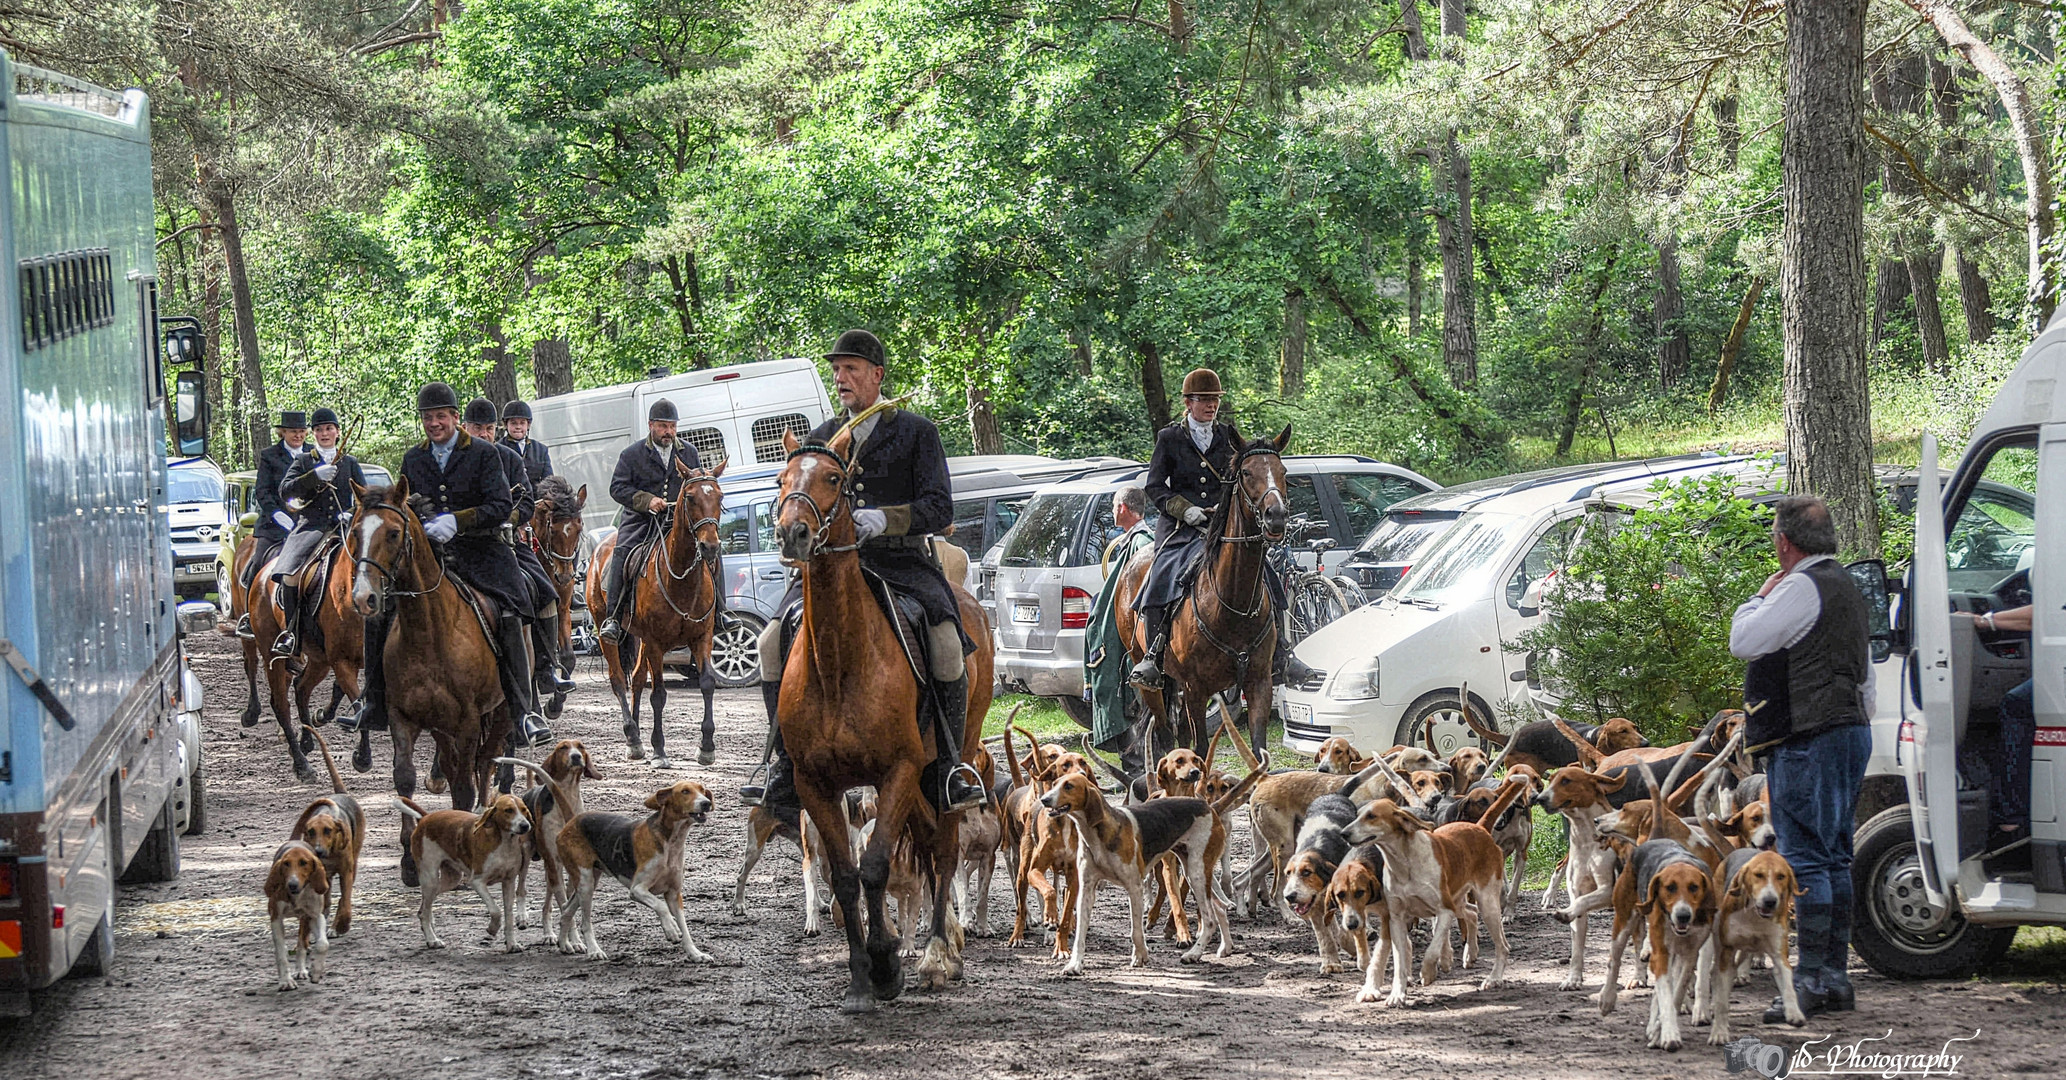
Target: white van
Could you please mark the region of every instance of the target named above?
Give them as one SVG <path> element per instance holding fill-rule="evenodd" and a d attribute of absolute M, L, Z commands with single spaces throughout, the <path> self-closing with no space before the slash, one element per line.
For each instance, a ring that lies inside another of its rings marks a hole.
<path fill-rule="evenodd" d="M 696 448 L 704 465 L 729 461 L 733 470 L 759 465 L 779 465 L 786 459 L 782 435 L 793 432 L 799 438 L 834 414 L 815 360 L 792 358 L 689 371 L 532 401 L 532 435 L 550 447 L 554 470 L 577 488 L 586 483 L 590 492 L 583 515 L 586 530 L 613 524 L 618 508 L 607 492 L 619 455 L 629 443 L 646 435 L 646 415 L 651 402 L 664 398 L 673 402 L 679 414 L 678 435 Z"/>

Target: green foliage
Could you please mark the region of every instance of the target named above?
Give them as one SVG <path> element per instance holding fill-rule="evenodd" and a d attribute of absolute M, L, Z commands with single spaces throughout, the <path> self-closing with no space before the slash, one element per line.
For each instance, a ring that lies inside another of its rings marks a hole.
<path fill-rule="evenodd" d="M 1554 577 L 1543 599 L 1546 619 L 1508 647 L 1536 653 L 1541 678 L 1564 693 L 1564 713 L 1596 723 L 1622 715 L 1637 723 L 1655 744 L 1675 743 L 1717 710 L 1740 705 L 1744 663 L 1728 654 L 1729 620 L 1735 607 L 1758 590 L 1778 565 L 1772 552 L 1770 511 L 1743 498 L 1736 477 L 1714 476 L 1654 484 L 1647 502 L 1626 516 L 1613 512 L 1591 514 L 1565 572 Z"/>

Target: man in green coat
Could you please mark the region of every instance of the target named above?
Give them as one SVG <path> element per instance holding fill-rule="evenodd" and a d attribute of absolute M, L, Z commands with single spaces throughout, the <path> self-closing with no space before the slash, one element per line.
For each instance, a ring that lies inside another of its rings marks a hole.
<path fill-rule="evenodd" d="M 1132 697 L 1127 677 L 1130 666 L 1128 649 L 1118 633 L 1116 615 L 1118 576 L 1136 551 L 1154 546 L 1154 528 L 1147 522 L 1149 506 L 1144 488 L 1130 485 L 1114 493 L 1114 520 L 1123 532 L 1111 540 L 1104 552 L 1105 582 L 1092 611 L 1085 638 L 1085 680 L 1092 713 L 1092 736 L 1094 744 L 1108 752 L 1120 753 L 1123 766 L 1138 772 L 1144 765 L 1141 751 L 1132 744 L 1128 704 Z"/>

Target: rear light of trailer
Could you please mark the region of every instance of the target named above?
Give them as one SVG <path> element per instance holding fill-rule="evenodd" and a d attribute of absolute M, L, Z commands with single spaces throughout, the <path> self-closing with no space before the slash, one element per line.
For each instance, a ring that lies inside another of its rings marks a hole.
<path fill-rule="evenodd" d="M 1083 629 L 1088 627 L 1093 598 L 1087 591 L 1070 585 L 1062 590 L 1062 606 L 1061 625 L 1063 629 Z"/>
<path fill-rule="evenodd" d="M 65 905 L 52 905 L 52 929 L 56 930 L 65 928 Z"/>

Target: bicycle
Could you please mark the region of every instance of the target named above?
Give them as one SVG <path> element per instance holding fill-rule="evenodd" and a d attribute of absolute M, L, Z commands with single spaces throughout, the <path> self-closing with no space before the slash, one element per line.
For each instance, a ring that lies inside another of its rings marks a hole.
<path fill-rule="evenodd" d="M 1324 565 L 1324 554 L 1338 545 L 1324 534 L 1329 527 L 1327 522 L 1301 517 L 1292 519 L 1287 528 L 1285 542 L 1272 548 L 1268 556 L 1284 581 L 1287 603 L 1288 638 L 1294 644 L 1331 621 L 1369 602 L 1358 583 L 1344 576 L 1327 574 Z M 1301 542 L 1315 556 L 1314 568 L 1309 570 L 1302 567 L 1292 553 L 1292 544 Z"/>

